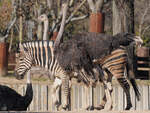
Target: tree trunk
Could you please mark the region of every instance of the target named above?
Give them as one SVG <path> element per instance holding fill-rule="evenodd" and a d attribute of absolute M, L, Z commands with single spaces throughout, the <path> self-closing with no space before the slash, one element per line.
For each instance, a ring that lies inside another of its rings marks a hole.
<path fill-rule="evenodd" d="M 62 20 L 58 34 L 56 38 L 55 44 L 54 45 L 54 49 L 59 45 L 62 39 L 62 36 L 64 31 L 66 19 L 68 6 L 68 2 L 62 4 L 63 10 L 62 8 L 63 12 L 62 10 L 63 13 Z"/>
<path fill-rule="evenodd" d="M 27 36 L 29 40 L 32 40 L 33 38 L 33 34 L 34 22 L 30 20 L 28 20 L 27 23 Z"/>
<path fill-rule="evenodd" d="M 113 35 L 114 35 L 121 32 L 127 32 L 134 33 L 134 0 L 113 0 L 113 4 L 112 2 L 113 6 Z"/>
<path fill-rule="evenodd" d="M 24 17 L 20 16 L 19 21 L 19 27 L 20 31 L 19 32 L 19 37 L 21 43 L 22 41 L 22 37 L 23 33 L 22 35 L 23 27 L 23 18 Z M 22 4 L 22 0 L 20 0 L 20 7 Z M 21 10 L 22 10 L 22 9 L 21 8 Z"/>
<path fill-rule="evenodd" d="M 41 40 L 42 38 L 42 24 L 41 21 L 38 25 L 37 34 L 38 39 Z M 39 6 L 38 13 L 38 18 L 41 14 L 41 8 L 42 10 L 41 6 Z"/>

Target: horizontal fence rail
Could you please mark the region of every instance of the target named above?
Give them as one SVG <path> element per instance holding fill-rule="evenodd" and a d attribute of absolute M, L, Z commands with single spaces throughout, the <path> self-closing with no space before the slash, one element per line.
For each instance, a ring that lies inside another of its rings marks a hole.
<path fill-rule="evenodd" d="M 94 104 L 95 106 L 99 105 L 104 94 L 104 89 L 102 85 L 100 84 L 95 87 L 97 88 L 93 88 L 91 87 L 86 90 L 86 88 L 84 85 L 80 84 L 74 83 L 71 88 L 71 97 L 70 95 L 71 110 L 76 111 L 84 110 L 88 105 L 90 105 Z M 33 88 L 34 96 L 32 102 L 29 107 L 28 110 L 29 111 L 35 111 L 39 112 L 40 111 L 44 112 L 51 111 L 56 111 L 56 109 L 54 105 L 52 103 L 53 98 L 52 97 L 52 85 L 48 84 L 33 84 Z M 148 85 L 144 85 L 144 84 L 142 85 L 138 85 L 141 93 L 141 101 L 137 101 L 136 97 L 135 99 L 135 94 L 132 87 L 130 88 L 130 92 L 133 106 L 132 109 L 133 110 L 149 110 L 150 108 L 150 86 Z M 124 110 L 126 105 L 125 93 L 124 93 L 122 88 L 119 85 L 115 84 L 117 85 L 113 85 L 113 110 Z M 6 84 L 6 83 L 2 85 L 6 85 L 15 90 L 22 95 L 25 94 L 26 88 L 26 84 Z"/>

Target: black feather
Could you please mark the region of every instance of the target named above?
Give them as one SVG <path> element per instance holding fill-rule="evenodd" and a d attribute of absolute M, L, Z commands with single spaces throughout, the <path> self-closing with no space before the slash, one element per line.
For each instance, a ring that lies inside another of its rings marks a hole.
<path fill-rule="evenodd" d="M 19 94 L 14 90 L 10 88 L 9 87 L 4 85 L 0 85 L 0 111 L 26 111 L 27 109 L 27 108 L 31 102 L 33 97 L 33 93 L 32 86 L 31 84 L 27 84 L 27 88 L 25 96 L 23 96 Z"/>

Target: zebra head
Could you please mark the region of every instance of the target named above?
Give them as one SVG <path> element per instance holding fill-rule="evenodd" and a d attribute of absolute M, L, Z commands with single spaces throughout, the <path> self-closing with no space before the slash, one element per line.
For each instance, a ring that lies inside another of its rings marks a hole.
<path fill-rule="evenodd" d="M 24 48 L 24 51 L 23 49 L 22 51 L 20 47 L 20 52 L 18 55 L 17 62 L 15 69 L 15 75 L 17 79 L 23 79 L 25 74 L 26 74 L 26 73 L 31 67 L 33 63 L 33 59 L 31 54 L 30 51 L 29 51 Z"/>

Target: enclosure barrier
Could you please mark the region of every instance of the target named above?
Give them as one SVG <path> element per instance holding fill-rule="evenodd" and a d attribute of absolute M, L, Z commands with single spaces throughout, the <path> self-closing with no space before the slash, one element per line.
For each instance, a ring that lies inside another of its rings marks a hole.
<path fill-rule="evenodd" d="M 138 48 L 137 51 L 137 71 L 138 69 L 137 74 L 137 78 L 144 79 L 150 79 L 150 48 L 148 47 L 140 47 L 142 48 Z"/>
<path fill-rule="evenodd" d="M 130 110 L 132 111 L 87 111 L 89 112 L 81 111 L 68 111 L 70 112 L 66 111 L 52 112 L 27 112 L 29 111 L 26 112 L 22 111 L 24 112 L 20 111 L 14 111 L 4 112 L 0 112 L 1 113 L 149 113 L 150 111 L 134 111 Z"/>
<path fill-rule="evenodd" d="M 86 106 L 94 104 L 95 106 L 99 105 L 104 93 L 104 90 L 101 84 L 97 85 L 96 88 L 92 88 L 91 86 L 88 90 L 85 90 L 85 86 L 81 84 L 73 83 L 71 89 L 71 110 L 76 111 L 76 110 L 79 111 L 85 109 Z M 31 104 L 28 109 L 28 111 L 46 112 L 51 111 L 56 111 L 56 109 L 54 105 L 52 103 L 52 85 L 45 83 L 46 84 L 35 83 L 37 84 L 33 84 L 33 88 L 34 94 L 33 100 Z M 140 92 L 141 92 L 141 101 L 137 101 L 137 100 L 135 97 L 135 95 L 132 86 L 130 90 L 132 102 L 133 106 L 131 110 L 149 110 L 150 108 L 150 86 L 147 84 L 138 84 Z M 124 109 L 126 104 L 125 95 L 122 88 L 117 84 L 115 84 L 113 88 L 113 110 L 122 110 Z M 3 84 L 6 85 L 14 89 L 19 93 L 21 94 L 25 94 L 26 85 L 24 84 L 5 84 L 7 83 Z"/>

